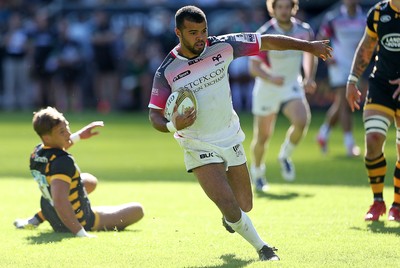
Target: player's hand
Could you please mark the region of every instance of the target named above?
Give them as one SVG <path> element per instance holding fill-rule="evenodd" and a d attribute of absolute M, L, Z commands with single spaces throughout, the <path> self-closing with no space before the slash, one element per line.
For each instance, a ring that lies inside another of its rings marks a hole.
<path fill-rule="evenodd" d="M 81 129 L 81 130 L 78 131 L 80 138 L 81 139 L 87 139 L 91 137 L 99 134 L 99 132 L 97 131 L 92 131 L 95 129 L 99 127 L 103 127 L 104 126 L 104 122 L 102 121 L 94 121 Z"/>
<path fill-rule="evenodd" d="M 278 86 L 282 86 L 284 83 L 284 77 L 280 76 L 268 75 L 268 77 L 267 81 Z"/>
<path fill-rule="evenodd" d="M 398 99 L 400 102 L 400 78 L 393 80 L 389 80 L 389 83 L 393 85 L 397 85 L 398 86 L 394 93 L 392 97 L 394 98 L 392 99 Z"/>
<path fill-rule="evenodd" d="M 190 126 L 195 122 L 197 114 L 195 108 L 193 107 L 188 109 L 187 109 L 184 114 L 180 115 L 179 115 L 177 111 L 174 112 L 172 116 L 172 121 L 174 125 L 177 130 L 181 130 L 186 128 Z"/>
<path fill-rule="evenodd" d="M 83 227 L 79 232 L 75 234 L 77 236 L 75 237 L 88 238 L 97 238 L 97 236 L 89 233 L 85 230 L 84 229 Z"/>
<path fill-rule="evenodd" d="M 358 89 L 355 83 L 347 83 L 346 90 L 346 98 L 351 109 L 353 113 L 355 109 L 359 110 L 360 109 L 360 105 L 359 105 L 361 97 L 361 93 Z"/>
<path fill-rule="evenodd" d="M 328 59 L 332 58 L 332 54 L 331 54 L 333 50 L 332 47 L 329 46 L 329 40 L 322 40 L 320 41 L 311 41 L 312 49 L 313 50 L 309 52 L 311 53 L 315 56 L 320 58 L 325 61 Z"/>
<path fill-rule="evenodd" d="M 88 235 L 84 237 L 88 238 L 97 238 L 97 236 L 89 233 L 86 234 Z"/>
<path fill-rule="evenodd" d="M 316 82 L 312 79 L 304 79 L 303 84 L 305 92 L 308 93 L 312 94 L 315 93 L 317 87 Z"/>

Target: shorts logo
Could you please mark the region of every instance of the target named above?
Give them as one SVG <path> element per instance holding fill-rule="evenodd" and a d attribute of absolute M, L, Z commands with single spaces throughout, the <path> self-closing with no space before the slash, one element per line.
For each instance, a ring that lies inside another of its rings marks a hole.
<path fill-rule="evenodd" d="M 237 158 L 238 157 L 243 155 L 243 152 L 242 152 L 240 144 L 238 144 L 234 146 L 233 149 L 236 154 Z"/>
<path fill-rule="evenodd" d="M 213 152 L 209 152 L 209 153 L 200 154 L 200 159 L 209 158 L 214 157 Z"/>

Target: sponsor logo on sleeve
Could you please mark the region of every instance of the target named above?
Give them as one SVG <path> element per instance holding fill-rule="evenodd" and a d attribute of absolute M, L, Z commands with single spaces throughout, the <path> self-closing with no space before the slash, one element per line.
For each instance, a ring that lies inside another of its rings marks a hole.
<path fill-rule="evenodd" d="M 256 38 L 254 34 L 248 33 L 244 33 L 246 34 L 236 34 L 234 37 L 235 40 L 239 42 L 254 43 L 256 43 Z"/>
<path fill-rule="evenodd" d="M 151 94 L 155 96 L 158 96 L 159 94 L 159 90 L 157 88 L 153 88 Z"/>

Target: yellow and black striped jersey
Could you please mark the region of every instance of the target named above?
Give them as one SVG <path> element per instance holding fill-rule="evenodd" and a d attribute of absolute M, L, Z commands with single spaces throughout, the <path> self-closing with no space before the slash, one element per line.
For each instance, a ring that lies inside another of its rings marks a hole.
<path fill-rule="evenodd" d="M 381 1 L 371 8 L 368 14 L 367 21 L 367 34 L 374 38 L 378 38 L 378 43 L 377 54 L 375 58 L 375 65 L 371 76 L 387 80 L 392 80 L 400 77 L 400 10 L 391 4 L 391 1 Z"/>
<path fill-rule="evenodd" d="M 92 213 L 90 203 L 80 176 L 80 171 L 73 158 L 69 153 L 63 150 L 54 148 L 47 147 L 42 144 L 36 146 L 30 157 L 30 171 L 35 180 L 38 184 L 42 194 L 41 206 L 45 217 L 50 223 L 55 230 L 55 224 L 58 230 L 67 231 L 58 216 L 53 206 L 53 201 L 51 193 L 51 181 L 54 179 L 59 179 L 70 184 L 69 200 L 79 222 L 85 227 L 87 224 L 88 219 Z M 88 225 L 92 225 L 91 221 Z"/>

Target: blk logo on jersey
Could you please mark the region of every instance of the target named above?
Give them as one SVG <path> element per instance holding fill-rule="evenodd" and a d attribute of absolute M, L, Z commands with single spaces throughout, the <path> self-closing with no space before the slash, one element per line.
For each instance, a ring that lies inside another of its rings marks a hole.
<path fill-rule="evenodd" d="M 192 60 L 188 62 L 188 64 L 189 66 L 199 62 L 203 60 L 202 58 L 199 58 Z"/>

